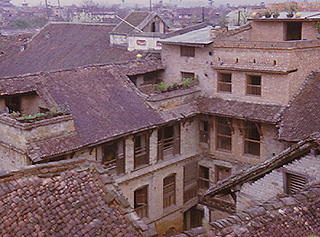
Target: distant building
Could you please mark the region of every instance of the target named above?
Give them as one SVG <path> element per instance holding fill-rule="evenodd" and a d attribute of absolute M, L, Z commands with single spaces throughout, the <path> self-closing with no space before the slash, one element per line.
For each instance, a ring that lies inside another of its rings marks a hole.
<path fill-rule="evenodd" d="M 112 45 L 118 45 L 122 46 L 126 48 L 130 51 L 135 50 L 160 50 L 162 45 L 157 42 L 163 37 L 166 32 L 168 27 L 158 14 L 154 12 L 144 12 L 134 11 L 129 14 L 125 19 L 121 19 L 121 21 L 110 33 L 110 41 Z"/>

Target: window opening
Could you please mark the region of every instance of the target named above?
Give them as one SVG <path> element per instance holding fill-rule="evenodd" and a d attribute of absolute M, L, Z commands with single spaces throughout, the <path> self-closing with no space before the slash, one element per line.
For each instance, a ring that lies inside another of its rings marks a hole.
<path fill-rule="evenodd" d="M 184 166 L 184 203 L 185 203 L 194 198 L 197 197 L 198 186 L 197 182 L 198 178 L 198 166 L 197 162 L 193 162 Z"/>
<path fill-rule="evenodd" d="M 215 166 L 215 181 L 217 182 L 226 178 L 230 176 L 231 174 L 231 168 L 226 167 L 222 166 Z"/>
<path fill-rule="evenodd" d="M 231 151 L 232 147 L 232 131 L 230 121 L 228 118 L 221 117 L 217 117 L 217 130 L 216 128 L 217 133 L 216 138 L 217 136 L 217 143 L 216 145 L 217 149 L 221 149 Z"/>
<path fill-rule="evenodd" d="M 199 166 L 199 189 L 208 189 L 210 186 L 209 172 L 209 168 L 203 166 Z"/>
<path fill-rule="evenodd" d="M 286 31 L 285 40 L 289 41 L 290 40 L 301 40 L 302 24 L 302 22 L 286 22 Z"/>
<path fill-rule="evenodd" d="M 181 57 L 195 57 L 195 47 L 185 46 L 180 46 L 180 53 Z"/>
<path fill-rule="evenodd" d="M 175 191 L 175 174 L 174 174 L 167 177 L 163 180 L 163 208 L 166 208 L 176 204 L 175 197 L 176 196 Z"/>
<path fill-rule="evenodd" d="M 256 123 L 252 122 L 245 122 L 245 139 L 244 137 L 245 142 L 245 146 L 244 153 L 247 154 L 258 156 L 260 156 L 260 146 L 261 142 L 260 140 L 261 138 L 259 130 L 261 130 L 260 125 Z"/>
<path fill-rule="evenodd" d="M 139 134 L 134 136 L 134 167 L 135 169 L 144 165 L 149 164 L 149 137 L 147 133 L 142 133 L 144 134 Z"/>
<path fill-rule="evenodd" d="M 142 218 L 144 217 L 148 217 L 148 186 L 144 186 L 146 187 L 143 187 L 134 191 L 134 209 L 138 215 L 139 216 Z"/>
<path fill-rule="evenodd" d="M 253 75 L 247 75 L 247 89 L 246 94 L 249 95 L 261 95 L 261 76 Z"/>
<path fill-rule="evenodd" d="M 209 143 L 210 137 L 210 130 L 209 123 L 208 121 L 200 120 L 200 142 L 207 143 Z"/>
<path fill-rule="evenodd" d="M 232 74 L 228 73 L 218 73 L 218 91 L 227 92 L 231 92 L 232 82 Z"/>
<path fill-rule="evenodd" d="M 178 123 L 171 125 L 167 125 L 163 127 L 158 130 L 158 160 L 161 160 L 171 155 L 175 155 L 180 154 L 180 123 Z"/>
<path fill-rule="evenodd" d="M 301 175 L 294 174 L 290 173 L 285 173 L 285 192 L 288 194 L 292 194 L 296 193 L 302 189 L 307 183 L 307 178 Z"/>

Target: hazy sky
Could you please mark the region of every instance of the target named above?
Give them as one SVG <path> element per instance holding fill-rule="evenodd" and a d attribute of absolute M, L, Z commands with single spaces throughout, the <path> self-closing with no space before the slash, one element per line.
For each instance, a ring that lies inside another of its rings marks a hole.
<path fill-rule="evenodd" d="M 108 5 L 119 4 L 125 6 L 132 5 L 132 6 L 136 5 L 140 5 L 149 6 L 150 2 L 150 0 L 124 0 L 124 4 L 121 0 L 92 0 L 95 2 Z M 198 0 L 194 1 L 186 0 L 163 0 L 164 4 L 168 3 L 172 4 L 176 4 L 179 6 L 193 5 L 194 6 L 208 6 L 208 0 Z M 214 1 L 214 5 L 218 6 L 219 5 L 228 3 L 232 5 L 247 4 L 259 4 L 264 1 L 258 0 L 218 0 Z M 70 5 L 74 4 L 79 5 L 86 0 L 60 0 L 61 5 Z M 25 0 L 30 3 L 30 6 L 38 5 L 40 4 L 44 4 L 44 0 Z M 11 1 L 14 5 L 21 6 L 22 1 L 24 0 L 11 0 Z M 48 0 L 48 2 L 52 5 L 57 5 L 58 0 Z M 285 0 L 267 0 L 263 2 L 283 2 L 287 0 Z M 159 2 L 159 0 L 151 0 L 153 5 Z"/>

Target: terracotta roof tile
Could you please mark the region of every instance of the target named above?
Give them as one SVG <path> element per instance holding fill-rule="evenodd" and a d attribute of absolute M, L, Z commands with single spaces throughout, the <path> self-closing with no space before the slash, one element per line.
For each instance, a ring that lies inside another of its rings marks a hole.
<path fill-rule="evenodd" d="M 295 201 L 283 202 L 283 200 L 299 200 L 295 197 L 302 194 L 299 193 L 291 195 L 283 194 L 258 206 L 252 207 L 248 210 L 245 211 L 246 218 L 241 217 L 245 212 L 240 212 L 226 219 L 231 219 L 237 220 L 230 225 L 225 225 L 221 224 L 225 219 L 212 222 L 206 228 L 200 227 L 191 229 L 176 236 L 182 237 L 187 236 L 192 237 L 199 236 L 197 237 L 213 236 L 236 237 L 259 236 L 263 237 L 294 236 L 309 236 L 314 235 L 318 236 L 320 233 L 320 188 L 319 183 L 313 183 L 304 189 L 303 193 L 317 192 L 317 195 L 311 195 L 306 199 Z M 271 204 L 277 208 L 271 209 L 265 208 L 265 205 L 269 205 Z M 253 215 L 247 215 L 248 212 L 253 213 Z"/>
<path fill-rule="evenodd" d="M 283 107 L 278 105 L 266 104 L 240 101 L 232 100 L 227 100 L 220 98 L 215 97 L 211 98 L 204 98 L 200 99 L 199 103 L 199 107 L 203 114 L 204 113 L 211 114 L 221 116 L 232 117 L 242 119 L 246 119 L 254 121 L 266 122 L 271 123 L 275 123 L 278 121 L 280 113 L 283 109 Z"/>
<path fill-rule="evenodd" d="M 320 115 L 319 111 L 320 103 L 320 72 L 312 72 L 298 92 L 294 97 L 287 108 L 283 111 L 280 126 L 279 134 L 280 139 L 283 139 L 289 141 L 298 141 L 312 134 L 312 133 L 320 131 Z"/>
<path fill-rule="evenodd" d="M 42 29 L 27 46 L 27 50 L 17 53 L 13 57 L 2 59 L 0 57 L 0 77 L 20 75 L 22 74 L 49 71 L 60 69 L 64 69 L 95 64 L 103 64 L 130 60 L 135 59 L 137 52 L 127 52 L 125 48 L 112 47 L 110 45 L 109 33 L 115 25 L 97 24 L 56 23 L 51 23 Z"/>
<path fill-rule="evenodd" d="M 34 166 L 20 170 L 13 171 L 10 178 L 0 178 L 0 187 L 6 187 L 0 194 L 0 230 L 1 236 L 41 236 L 61 236 L 63 235 L 82 236 L 145 236 L 143 231 L 152 231 L 138 218 L 139 223 L 131 223 L 123 213 L 124 208 L 119 201 L 105 202 L 104 197 L 114 190 L 113 183 L 105 186 L 99 179 L 92 163 L 83 159 L 76 159 L 72 161 L 61 161 L 43 165 Z M 122 194 L 117 194 L 115 198 L 118 199 Z M 45 173 L 46 177 L 40 176 Z M 134 214 L 132 208 L 130 213 Z"/>

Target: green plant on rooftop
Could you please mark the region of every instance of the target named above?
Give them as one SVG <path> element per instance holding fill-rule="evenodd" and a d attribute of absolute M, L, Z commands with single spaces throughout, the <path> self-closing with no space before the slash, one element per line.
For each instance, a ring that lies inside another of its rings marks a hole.
<path fill-rule="evenodd" d="M 44 113 L 38 113 L 30 115 L 27 115 L 15 118 L 20 122 L 31 122 L 40 120 L 45 119 L 46 119 L 63 115 L 67 115 L 70 114 L 69 110 L 67 109 L 63 109 L 51 108 L 48 112 Z"/>
<path fill-rule="evenodd" d="M 198 81 L 198 77 L 196 76 L 193 78 L 181 78 L 178 80 L 171 82 L 173 83 L 168 85 L 163 82 L 162 82 L 158 84 L 154 84 L 155 89 L 159 90 L 161 92 L 166 92 L 180 89 L 184 89 L 188 88 L 192 85 L 197 83 Z"/>

